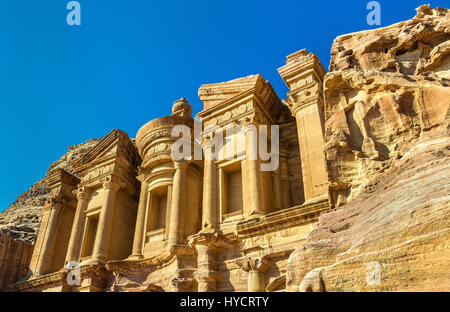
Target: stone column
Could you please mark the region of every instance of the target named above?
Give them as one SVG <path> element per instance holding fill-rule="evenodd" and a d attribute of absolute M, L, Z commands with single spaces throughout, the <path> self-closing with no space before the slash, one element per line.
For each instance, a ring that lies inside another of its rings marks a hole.
<path fill-rule="evenodd" d="M 168 185 L 167 192 L 167 196 L 166 215 L 165 223 L 166 225 L 164 235 L 164 239 L 167 240 L 168 240 L 169 236 L 169 228 L 171 217 L 172 196 L 173 189 L 173 185 Z"/>
<path fill-rule="evenodd" d="M 214 229 L 201 232 L 190 237 L 189 245 L 197 250 L 197 272 L 198 292 L 215 292 L 216 290 L 217 273 L 216 268 L 217 264 L 216 263 L 217 246 L 214 244 L 217 242 L 219 234 L 217 230 Z"/>
<path fill-rule="evenodd" d="M 256 123 L 249 123 L 244 127 L 246 155 L 245 164 L 245 170 L 247 170 L 247 175 L 248 181 L 242 181 L 247 184 L 247 189 L 249 193 L 247 196 L 248 202 L 247 210 L 250 215 L 261 215 L 264 213 L 263 208 L 263 200 L 261 172 L 260 164 L 258 158 L 258 128 Z"/>
<path fill-rule="evenodd" d="M 289 98 L 285 102 L 295 117 L 297 122 L 298 135 L 304 188 L 305 200 L 307 202 L 315 198 L 328 196 L 328 180 L 324 150 L 324 115 L 322 79 L 326 72 L 316 55 L 312 53 L 307 54 L 306 50 L 302 50 L 287 57 L 286 65 L 278 69 L 280 74 L 290 90 L 288 94 Z"/>
<path fill-rule="evenodd" d="M 185 196 L 186 188 L 185 184 L 187 163 L 182 161 L 174 161 L 175 170 L 173 184 L 171 203 L 171 209 L 169 230 L 169 234 L 168 238 L 170 247 L 178 244 L 182 242 L 183 237 L 184 233 L 184 214 Z"/>
<path fill-rule="evenodd" d="M 36 266 L 35 273 L 37 275 L 42 275 L 47 273 L 46 268 L 50 259 L 51 254 L 50 254 L 52 246 L 53 239 L 56 231 L 59 217 L 61 209 L 61 203 L 58 202 L 52 197 L 44 207 L 44 214 L 48 214 L 48 219 L 47 225 L 44 232 L 43 241 Z"/>
<path fill-rule="evenodd" d="M 202 223 L 202 228 L 211 228 L 215 229 L 218 227 L 217 212 L 216 201 L 217 183 L 216 179 L 217 172 L 215 160 L 213 156 L 211 151 L 212 147 L 206 142 L 204 146 L 205 157 L 204 164 L 203 192 L 203 200 Z"/>
<path fill-rule="evenodd" d="M 117 192 L 120 187 L 120 183 L 114 182 L 109 178 L 103 182 L 104 197 L 101 209 L 95 241 L 94 245 L 92 258 L 93 262 L 99 262 L 106 261 L 107 254 L 107 249 L 110 243 L 110 239 L 112 227 L 112 221 L 114 210 L 114 203 Z"/>
<path fill-rule="evenodd" d="M 66 263 L 73 261 L 79 261 L 81 247 L 82 241 L 82 236 L 84 227 L 85 219 L 84 211 L 85 211 L 87 207 L 90 194 L 90 190 L 84 187 L 78 189 L 77 194 L 78 202 L 73 224 L 66 257 Z"/>
<path fill-rule="evenodd" d="M 267 268 L 268 264 L 266 260 L 262 258 L 251 258 L 246 258 L 242 267 L 243 270 L 248 272 L 248 292 L 265 292 L 266 283 L 265 282 L 265 275 L 264 273 Z"/>
<path fill-rule="evenodd" d="M 282 191 L 283 189 L 282 196 L 282 208 L 286 208 L 291 207 L 292 203 L 291 198 L 291 193 L 289 177 L 289 169 L 286 154 L 282 153 L 280 153 L 280 176 Z"/>
<path fill-rule="evenodd" d="M 137 215 L 135 231 L 133 243 L 133 248 L 131 257 L 136 258 L 143 258 L 143 245 L 145 233 L 145 221 L 146 211 L 148 199 L 148 187 L 149 183 L 141 176 L 141 188 Z"/>
<path fill-rule="evenodd" d="M 278 167 L 272 174 L 272 182 L 273 196 L 274 206 L 275 210 L 277 210 L 285 208 L 283 205 L 282 196 L 282 189 L 280 173 L 280 166 L 278 166 Z"/>

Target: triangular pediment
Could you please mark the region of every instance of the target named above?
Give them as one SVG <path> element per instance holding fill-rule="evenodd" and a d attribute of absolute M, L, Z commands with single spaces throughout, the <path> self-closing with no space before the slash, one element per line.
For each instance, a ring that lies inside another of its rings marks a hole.
<path fill-rule="evenodd" d="M 258 75 L 251 75 L 244 77 L 232 80 L 225 82 L 209 84 L 202 85 L 199 90 L 198 94 L 201 100 L 204 104 L 204 108 L 205 110 L 213 107 L 230 99 L 255 87 L 259 80 L 263 80 L 262 75 L 256 74 Z"/>
<path fill-rule="evenodd" d="M 227 121 L 245 113 L 249 115 L 251 110 L 258 109 L 264 117 L 262 117 L 270 123 L 277 122 L 283 108 L 282 102 L 281 102 L 269 81 L 265 81 L 261 75 L 257 74 L 220 83 L 202 85 L 199 90 L 199 96 L 204 105 L 204 110 L 198 113 L 197 117 L 205 122 L 212 117 L 216 125 L 224 116 Z M 244 100 L 251 103 L 247 107 L 242 105 Z M 232 109 L 237 109 L 236 105 L 240 105 L 239 111 L 233 112 Z"/>
<path fill-rule="evenodd" d="M 131 164 L 136 165 L 140 160 L 139 156 L 132 142 L 128 136 L 124 131 L 118 129 L 114 129 L 107 135 L 86 154 L 74 162 L 74 167 L 76 172 L 80 172 L 88 167 L 116 158 L 120 156 L 129 161 Z"/>

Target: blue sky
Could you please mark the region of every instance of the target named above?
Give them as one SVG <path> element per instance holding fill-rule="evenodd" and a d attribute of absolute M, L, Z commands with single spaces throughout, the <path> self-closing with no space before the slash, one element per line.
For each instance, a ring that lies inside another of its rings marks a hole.
<path fill-rule="evenodd" d="M 45 174 L 49 166 L 66 152 L 68 146 L 81 143 L 91 138 L 103 137 L 114 128 L 120 128 L 133 137 L 141 126 L 150 120 L 170 113 L 172 103 L 180 97 L 186 97 L 197 114 L 203 107 L 196 93 L 201 84 L 219 82 L 258 73 L 271 82 L 281 99 L 287 91 L 276 69 L 283 65 L 287 55 L 303 48 L 316 53 L 327 69 L 329 64 L 329 52 L 334 38 L 341 34 L 378 27 L 366 24 L 367 1 L 268 1 L 224 0 L 220 1 L 81 0 L 81 26 L 68 26 L 66 22 L 68 0 L 2 0 L 0 4 L 0 103 L 2 110 L 0 117 L 1 137 L 0 154 L 0 211 L 6 209 L 17 196 Z M 429 3 L 433 6 L 449 7 L 449 1 L 388 1 L 381 1 L 381 27 L 411 18 L 420 4 Z"/>

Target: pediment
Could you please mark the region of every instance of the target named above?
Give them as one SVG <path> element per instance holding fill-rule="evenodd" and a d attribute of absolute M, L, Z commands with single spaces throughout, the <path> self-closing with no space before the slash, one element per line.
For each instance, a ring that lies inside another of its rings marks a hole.
<path fill-rule="evenodd" d="M 204 110 L 198 113 L 196 116 L 204 122 L 211 118 L 220 119 L 223 117 L 227 120 L 231 120 L 233 115 L 234 120 L 244 113 L 257 108 L 269 123 L 273 123 L 277 121 L 283 109 L 283 105 L 270 83 L 259 74 L 236 79 L 226 82 L 202 85 L 199 90 L 199 96 L 204 105 Z M 244 98 L 249 103 L 243 103 Z M 235 112 L 231 110 L 236 109 L 238 110 Z"/>
<path fill-rule="evenodd" d="M 204 108 L 205 110 L 213 107 L 230 99 L 255 87 L 259 80 L 263 80 L 262 76 L 258 74 L 259 75 L 251 75 L 244 77 L 232 80 L 225 82 L 209 84 L 202 85 L 199 90 L 198 94 L 201 100 L 204 104 Z"/>
<path fill-rule="evenodd" d="M 76 161 L 74 163 L 74 168 L 78 173 L 89 167 L 120 157 L 124 158 L 131 164 L 137 166 L 140 161 L 139 155 L 137 153 L 136 149 L 127 134 L 123 131 L 118 129 L 114 129 L 107 135 L 86 154 Z"/>

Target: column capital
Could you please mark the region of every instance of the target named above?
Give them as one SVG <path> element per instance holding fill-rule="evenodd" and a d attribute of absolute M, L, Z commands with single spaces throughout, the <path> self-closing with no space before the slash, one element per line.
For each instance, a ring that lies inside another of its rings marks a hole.
<path fill-rule="evenodd" d="M 321 84 L 326 71 L 315 53 L 308 53 L 306 49 L 303 49 L 287 56 L 286 64 L 278 69 L 280 75 L 288 87 L 290 91 L 300 89 L 313 82 L 318 82 Z"/>
<path fill-rule="evenodd" d="M 141 174 L 137 176 L 136 175 L 136 179 L 142 183 L 142 184 L 144 183 L 148 183 L 146 180 L 146 176 L 143 174 Z"/>
<path fill-rule="evenodd" d="M 116 178 L 115 178 L 111 176 L 105 178 L 101 181 L 103 185 L 104 190 L 105 189 L 108 189 L 117 190 L 125 186 L 125 183 Z"/>
<path fill-rule="evenodd" d="M 213 229 L 207 229 L 209 230 L 204 230 L 199 232 L 199 233 L 192 235 L 188 238 L 189 242 L 188 245 L 195 249 L 195 245 L 205 245 L 211 247 L 215 247 L 214 244 L 218 241 L 221 236 L 221 232 L 219 230 Z"/>
<path fill-rule="evenodd" d="M 175 169 L 186 169 L 189 163 L 188 161 L 183 160 L 175 161 L 175 160 L 173 161 Z"/>
<path fill-rule="evenodd" d="M 144 176 L 146 175 L 147 171 L 147 169 L 141 166 L 138 166 L 138 174 L 137 179 L 142 182 L 143 182 Z"/>
<path fill-rule="evenodd" d="M 46 202 L 43 207 L 43 210 L 58 209 L 66 202 L 62 194 L 58 193 L 58 194 L 51 195 L 46 201 Z"/>
<path fill-rule="evenodd" d="M 76 195 L 78 200 L 87 199 L 89 196 L 91 192 L 91 189 L 85 186 L 81 186 L 83 187 L 80 187 L 74 191 L 75 195 Z"/>
<path fill-rule="evenodd" d="M 288 95 L 290 99 L 283 100 L 284 104 L 289 108 L 293 116 L 296 116 L 298 112 L 307 107 L 313 105 L 318 105 L 323 110 L 323 100 L 322 89 L 321 85 L 317 84 L 310 87 L 309 89 L 291 92 Z"/>
<path fill-rule="evenodd" d="M 247 272 L 263 272 L 267 269 L 269 265 L 269 261 L 263 257 L 245 257 L 242 261 L 241 265 L 243 270 Z"/>
<path fill-rule="evenodd" d="M 243 133 L 245 134 L 247 132 L 252 128 L 250 127 L 255 127 L 257 131 L 259 124 L 260 126 L 260 120 L 255 116 L 249 116 L 245 118 L 241 124 Z"/>
<path fill-rule="evenodd" d="M 46 204 L 54 205 L 55 204 L 62 203 L 64 200 L 62 195 L 60 194 L 55 194 L 51 196 L 46 200 Z"/>
<path fill-rule="evenodd" d="M 286 64 L 278 69 L 280 75 L 288 87 L 290 91 L 288 94 L 289 99 L 283 101 L 289 108 L 294 116 L 296 115 L 299 110 L 309 105 L 314 104 L 322 105 L 323 90 L 322 92 L 323 77 L 326 73 L 326 71 L 315 53 L 309 53 L 304 49 L 287 56 Z"/>
<path fill-rule="evenodd" d="M 191 278 L 176 277 L 172 279 L 171 284 L 175 291 L 178 292 L 185 292 L 192 291 L 194 284 L 194 280 L 195 279 Z"/>
<path fill-rule="evenodd" d="M 207 134 L 202 137 L 202 139 L 201 146 L 204 151 L 213 149 L 212 148 L 212 144 L 214 135 L 208 134 Z"/>

